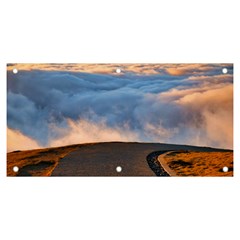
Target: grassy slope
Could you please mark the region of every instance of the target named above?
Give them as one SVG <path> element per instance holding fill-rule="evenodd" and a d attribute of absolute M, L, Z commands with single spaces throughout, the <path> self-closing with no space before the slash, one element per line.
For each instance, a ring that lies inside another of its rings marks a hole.
<path fill-rule="evenodd" d="M 170 153 L 165 156 L 164 159 L 170 168 L 175 171 L 178 176 L 233 176 L 233 151 L 225 152 L 194 152 L 190 151 L 188 152 L 178 153 L 176 152 Z M 229 172 L 223 172 L 223 167 L 226 166 L 229 168 Z"/>
<path fill-rule="evenodd" d="M 69 146 L 52 148 L 38 149 L 36 150 L 18 151 L 7 153 L 7 176 L 16 176 L 17 174 L 21 175 L 30 176 L 32 175 L 37 176 L 50 176 L 53 170 L 61 159 L 69 153 L 73 151 L 79 147 L 79 145 L 71 145 Z M 14 165 L 20 168 L 19 173 L 15 173 L 13 170 Z"/>

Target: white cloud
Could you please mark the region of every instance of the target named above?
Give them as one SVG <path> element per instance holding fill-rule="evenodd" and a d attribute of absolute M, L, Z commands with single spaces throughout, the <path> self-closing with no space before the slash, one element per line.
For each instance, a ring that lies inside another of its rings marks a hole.
<path fill-rule="evenodd" d="M 53 130 L 61 132 L 62 137 L 51 140 L 49 144 L 52 147 L 72 144 L 77 143 L 86 143 L 97 142 L 120 141 L 135 141 L 139 138 L 136 133 L 129 131 L 126 125 L 125 129 L 112 128 L 108 127 L 103 121 L 96 123 L 84 120 L 71 121 L 73 120 L 68 119 L 68 128 L 56 128 Z"/>
<path fill-rule="evenodd" d="M 10 152 L 16 150 L 26 150 L 42 148 L 41 147 L 35 140 L 30 138 L 31 137 L 26 136 L 19 131 L 8 128 L 7 129 L 7 152 Z"/>

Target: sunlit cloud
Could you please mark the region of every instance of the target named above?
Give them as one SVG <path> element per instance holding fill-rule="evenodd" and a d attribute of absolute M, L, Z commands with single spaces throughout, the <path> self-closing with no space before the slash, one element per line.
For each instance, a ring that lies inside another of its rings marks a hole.
<path fill-rule="evenodd" d="M 8 70 L 11 71 L 15 68 L 21 71 L 32 71 L 36 70 L 49 71 L 61 71 L 78 72 L 82 72 L 102 74 L 106 74 L 119 75 L 116 71 L 117 68 L 121 68 L 122 71 L 121 74 L 125 74 L 130 73 L 148 75 L 152 74 L 153 75 L 162 75 L 166 73 L 174 76 L 189 75 L 193 74 L 201 75 L 212 71 L 216 71 L 221 74 L 221 68 L 232 66 L 228 64 L 139 64 L 79 64 L 59 64 L 55 63 L 49 64 L 31 64 L 25 63 L 27 64 L 21 63 L 23 64 L 8 64 L 7 67 Z"/>
<path fill-rule="evenodd" d="M 16 150 L 22 150 L 37 149 L 41 148 L 41 145 L 38 144 L 36 140 L 30 138 L 30 137 L 23 135 L 20 131 L 7 128 L 7 152 L 10 152 Z"/>
<path fill-rule="evenodd" d="M 50 141 L 49 145 L 52 147 L 64 145 L 68 145 L 76 143 L 85 143 L 98 142 L 119 141 L 134 141 L 139 138 L 136 133 L 130 131 L 126 125 L 125 129 L 115 128 L 108 127 L 104 121 L 99 122 L 95 123 L 85 120 L 80 119 L 76 121 L 73 121 L 69 119 L 67 120 L 68 128 L 55 128 L 54 130 L 60 132 L 62 136 L 54 139 Z"/>

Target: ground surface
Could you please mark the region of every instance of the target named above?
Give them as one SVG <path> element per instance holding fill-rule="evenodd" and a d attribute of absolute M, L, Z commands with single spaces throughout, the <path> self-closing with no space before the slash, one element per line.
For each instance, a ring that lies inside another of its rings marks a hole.
<path fill-rule="evenodd" d="M 177 176 L 233 176 L 233 152 L 193 152 L 189 151 L 184 153 L 173 152 L 165 155 L 164 160 L 170 168 L 175 172 Z M 224 173 L 223 168 L 224 166 L 228 167 L 228 171 Z"/>
<path fill-rule="evenodd" d="M 69 153 L 73 151 L 78 148 L 78 145 L 74 145 L 70 146 L 53 148 L 48 148 L 35 150 L 19 151 L 12 152 L 7 154 L 7 176 L 17 176 L 15 175 L 24 176 L 50 176 L 52 172 L 58 163 L 60 159 L 67 155 Z M 18 173 L 14 172 L 13 169 L 14 166 L 16 166 L 20 169 Z"/>
<path fill-rule="evenodd" d="M 101 143 L 83 144 L 54 148 L 24 151 L 17 151 L 7 154 L 7 175 L 10 176 L 66 176 L 157 176 L 165 176 L 166 174 L 157 160 L 157 156 L 167 151 L 174 150 L 186 151 L 187 150 L 204 152 L 223 151 L 218 149 L 190 146 L 153 143 L 133 143 L 110 142 L 106 143 Z M 200 164 L 199 169 L 210 165 L 209 157 L 198 162 Z M 219 170 L 220 166 L 227 164 L 223 158 L 219 155 L 218 160 L 215 161 L 220 164 L 215 169 Z M 178 175 L 186 175 L 190 168 L 188 164 L 185 170 L 182 168 Z M 16 173 L 12 170 L 14 166 L 19 166 L 19 172 Z M 122 171 L 118 173 L 116 170 L 117 165 L 122 167 Z M 214 170 L 211 174 L 216 175 L 221 173 L 217 172 L 214 174 Z M 230 154 L 224 156 L 229 158 L 232 153 Z M 200 170 L 197 174 L 204 174 Z M 169 163 L 169 166 L 174 166 Z M 171 160 L 174 161 L 175 157 Z"/>

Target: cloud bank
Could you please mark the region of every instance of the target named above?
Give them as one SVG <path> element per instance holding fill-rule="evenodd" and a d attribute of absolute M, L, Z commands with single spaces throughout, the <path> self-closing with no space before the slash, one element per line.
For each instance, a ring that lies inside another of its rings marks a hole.
<path fill-rule="evenodd" d="M 33 65 L 25 64 L 21 65 L 8 65 L 7 92 L 7 106 L 8 128 L 12 135 L 17 132 L 8 142 L 9 149 L 17 149 L 21 146 L 10 146 L 20 142 L 19 138 L 23 136 L 32 141 L 22 140 L 29 148 L 67 145 L 67 144 L 105 141 L 129 141 L 152 142 L 164 142 L 182 144 L 200 145 L 225 148 L 233 148 L 233 67 L 229 64 L 145 64 L 135 64 L 123 65 L 121 74 L 117 74 L 114 70 L 118 65 L 109 64 L 103 65 L 86 64 L 78 65 Z M 11 69 L 17 66 L 19 70 L 18 74 L 13 74 Z M 228 74 L 222 74 L 222 67 L 228 67 Z"/>

